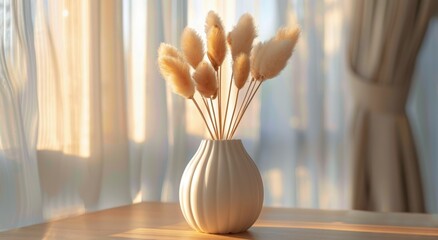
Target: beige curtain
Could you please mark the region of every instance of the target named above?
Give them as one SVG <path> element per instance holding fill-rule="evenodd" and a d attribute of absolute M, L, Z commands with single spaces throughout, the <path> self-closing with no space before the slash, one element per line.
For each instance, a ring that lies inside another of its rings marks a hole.
<path fill-rule="evenodd" d="M 410 126 L 405 109 L 416 61 L 417 54 L 419 50 L 430 19 L 438 1 L 424 0 L 362 0 L 356 2 L 353 17 L 349 55 L 349 61 L 351 73 L 350 83 L 352 94 L 355 100 L 352 123 L 352 153 L 355 166 L 353 174 L 353 208 L 362 210 L 425 212 L 421 179 L 415 145 Z"/>

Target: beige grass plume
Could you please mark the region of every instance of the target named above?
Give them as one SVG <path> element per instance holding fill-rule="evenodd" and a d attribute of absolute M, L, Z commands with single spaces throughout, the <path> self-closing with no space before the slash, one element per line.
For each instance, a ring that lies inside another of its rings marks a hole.
<path fill-rule="evenodd" d="M 278 31 L 275 37 L 268 41 L 263 43 L 259 43 L 253 50 L 251 57 L 251 72 L 254 78 L 258 80 L 265 80 L 270 79 L 276 76 L 283 70 L 292 54 L 299 37 L 299 30 L 296 26 L 292 28 L 283 28 Z"/>
<path fill-rule="evenodd" d="M 240 17 L 238 22 L 231 32 L 230 31 L 227 37 L 227 41 L 230 46 L 233 60 L 235 60 L 237 56 L 241 53 L 245 53 L 245 54 L 249 55 L 252 47 L 253 41 L 257 34 L 253 18 L 250 14 L 246 13 Z"/>
<path fill-rule="evenodd" d="M 165 43 L 161 43 L 158 49 L 158 56 L 159 58 L 167 56 L 170 57 L 178 58 L 182 60 L 183 58 L 182 54 L 178 50 L 178 49 L 169 44 Z"/>
<path fill-rule="evenodd" d="M 300 29 L 297 27 L 283 27 L 278 30 L 275 37 L 273 38 L 276 40 L 288 40 L 293 42 L 296 44 L 300 35 Z"/>
<path fill-rule="evenodd" d="M 183 32 L 181 36 L 181 48 L 183 52 L 186 59 L 191 66 L 196 69 L 197 65 L 203 60 L 204 54 L 204 45 L 202 39 L 194 29 L 186 27 L 183 31 Z"/>
<path fill-rule="evenodd" d="M 217 92 L 218 89 L 216 76 L 215 71 L 211 65 L 207 62 L 205 61 L 201 61 L 203 62 L 199 63 L 193 76 L 194 81 L 195 79 L 196 85 L 196 89 L 198 90 L 200 94 L 207 98 L 210 98 L 215 96 Z"/>
<path fill-rule="evenodd" d="M 174 92 L 184 97 L 189 99 L 193 98 L 195 92 L 195 88 L 192 80 L 190 74 L 190 68 L 188 64 L 181 59 L 170 56 L 163 56 L 158 59 L 159 66 L 161 73 L 166 81 L 171 87 Z"/>
<path fill-rule="evenodd" d="M 250 67 L 250 63 L 248 55 L 244 53 L 242 53 L 237 56 L 233 66 L 234 80 L 235 86 L 239 89 L 240 89 L 244 86 L 249 75 Z"/>
<path fill-rule="evenodd" d="M 289 58 L 291 57 L 293 48 L 293 42 L 283 40 L 277 41 L 269 40 L 263 47 L 267 49 L 263 53 L 262 59 L 261 59 L 259 67 L 259 73 L 262 79 L 265 80 L 270 79 L 276 76 L 283 70 L 286 65 Z"/>
<path fill-rule="evenodd" d="M 226 43 L 225 34 L 223 30 L 218 27 L 214 26 L 212 26 L 209 31 L 207 37 L 207 55 L 215 70 L 217 70 L 219 66 L 221 66 L 225 58 L 226 54 Z"/>
<path fill-rule="evenodd" d="M 215 11 L 209 11 L 206 18 L 205 27 L 205 32 L 207 36 L 207 55 L 215 70 L 220 66 L 225 58 L 226 52 L 226 40 L 225 33 L 221 19 Z"/>
<path fill-rule="evenodd" d="M 261 43 L 261 42 L 257 44 L 254 47 L 251 52 L 250 59 L 250 69 L 252 77 L 256 80 L 261 80 L 262 77 L 260 73 L 260 65 L 263 58 L 263 53 L 266 49 L 265 45 L 267 44 L 265 43 Z"/>
<path fill-rule="evenodd" d="M 217 13 L 213 11 L 209 11 L 206 18 L 205 27 L 205 33 L 208 35 L 209 32 L 212 27 L 215 26 L 221 30 L 225 29 L 223 27 L 222 21 L 218 14 Z"/>

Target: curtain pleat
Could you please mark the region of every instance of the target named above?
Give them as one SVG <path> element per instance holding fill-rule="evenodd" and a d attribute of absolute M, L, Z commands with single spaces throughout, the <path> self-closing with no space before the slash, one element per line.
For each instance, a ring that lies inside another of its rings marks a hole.
<path fill-rule="evenodd" d="M 0 182 L 1 196 L 6 196 L 0 198 L 0 207 L 6 214 L 0 214 L 0 229 L 33 223 L 41 220 L 41 193 L 36 154 L 36 147 L 38 116 L 38 107 L 37 103 L 35 53 L 34 45 L 32 1 L 22 0 L 24 1 L 3 1 L 2 6 L 1 47 L 1 95 L 0 114 L 2 121 L 0 132 L 0 160 L 3 166 L 0 170 Z"/>

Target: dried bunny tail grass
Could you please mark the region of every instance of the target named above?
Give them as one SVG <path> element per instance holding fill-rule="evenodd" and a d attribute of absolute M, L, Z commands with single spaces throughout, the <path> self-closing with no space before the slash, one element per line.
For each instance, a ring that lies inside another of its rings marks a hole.
<path fill-rule="evenodd" d="M 276 40 L 289 40 L 294 42 L 295 43 L 297 42 L 300 35 L 300 29 L 297 27 L 283 27 L 278 30 L 275 37 L 273 38 Z"/>
<path fill-rule="evenodd" d="M 265 43 L 261 43 L 261 42 L 254 46 L 254 47 L 251 52 L 250 61 L 250 69 L 252 77 L 256 80 L 261 80 L 262 78 L 262 76 L 260 72 L 260 66 L 262 59 L 263 61 L 263 56 L 266 49 L 265 45 L 267 44 Z"/>
<path fill-rule="evenodd" d="M 209 32 L 212 27 L 215 26 L 222 30 L 223 30 L 223 26 L 222 21 L 218 14 L 217 13 L 213 11 L 209 11 L 206 18 L 205 27 L 205 33 L 208 35 Z"/>
<path fill-rule="evenodd" d="M 237 24 L 231 32 L 227 35 L 227 41 L 230 46 L 233 60 L 235 60 L 237 56 L 241 53 L 245 53 L 245 54 L 249 55 L 252 47 L 253 40 L 257 36 L 257 32 L 255 27 L 253 18 L 250 14 L 246 13 L 247 14 L 242 15 L 239 20 Z"/>
<path fill-rule="evenodd" d="M 211 65 L 205 61 L 201 61 L 203 62 L 199 63 L 194 74 L 193 75 L 193 79 L 195 80 L 196 84 L 196 88 L 201 94 L 202 95 L 207 98 L 211 98 L 216 95 L 218 88 L 217 84 L 215 71 Z"/>
<path fill-rule="evenodd" d="M 183 32 L 181 36 L 181 47 L 185 57 L 189 64 L 194 68 L 196 68 L 199 63 L 203 60 L 204 54 L 204 47 L 202 39 L 194 29 L 186 27 Z"/>
<path fill-rule="evenodd" d="M 235 86 L 239 89 L 240 89 L 244 86 L 249 75 L 250 67 L 250 63 L 248 55 L 244 53 L 242 53 L 237 56 L 233 66 L 234 80 Z"/>
<path fill-rule="evenodd" d="M 267 49 L 263 53 L 262 59 L 260 61 L 259 69 L 259 73 L 262 79 L 264 80 L 272 78 L 276 76 L 283 70 L 292 54 L 294 47 L 296 42 L 291 41 L 287 40 L 276 40 L 272 39 L 266 43 L 263 48 Z"/>
<path fill-rule="evenodd" d="M 225 34 L 223 30 L 215 26 L 213 26 L 209 31 L 207 35 L 207 55 L 215 70 L 217 70 L 224 60 L 226 55 L 226 45 Z"/>
<path fill-rule="evenodd" d="M 161 73 L 166 81 L 171 87 L 174 92 L 184 97 L 189 99 L 193 98 L 195 91 L 194 85 L 190 75 L 190 68 L 188 64 L 182 60 L 174 57 L 165 56 L 159 58 L 158 62 Z"/>
<path fill-rule="evenodd" d="M 298 40 L 300 33 L 299 27 L 286 27 L 278 30 L 276 36 L 269 41 L 257 44 L 252 50 L 250 59 L 251 65 L 251 73 L 255 80 L 264 80 L 272 78 L 276 76 L 283 70 L 286 65 L 288 60 L 291 56 L 294 48 Z"/>
<path fill-rule="evenodd" d="M 164 57 L 172 57 L 176 58 L 183 59 L 183 58 L 182 54 L 178 51 L 178 49 L 169 44 L 165 43 L 161 43 L 158 49 L 158 56 L 159 58 Z"/>

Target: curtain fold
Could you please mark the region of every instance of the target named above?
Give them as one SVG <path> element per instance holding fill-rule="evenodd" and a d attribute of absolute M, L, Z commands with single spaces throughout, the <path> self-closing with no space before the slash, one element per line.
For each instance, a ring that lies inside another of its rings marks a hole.
<path fill-rule="evenodd" d="M 419 164 L 410 125 L 405 110 L 417 55 L 427 28 L 435 2 L 426 0 L 422 1 L 387 1 L 357 1 L 355 6 L 349 54 L 349 65 L 351 72 L 350 85 L 355 105 L 353 110 L 352 129 L 352 155 L 355 166 L 353 171 L 354 177 L 353 208 L 364 210 L 421 212 L 425 211 Z"/>
<path fill-rule="evenodd" d="M 0 114 L 1 118 L 0 125 L 0 198 L 0 229 L 33 223 L 41 220 L 41 194 L 39 177 L 37 165 L 36 148 L 38 117 L 38 107 L 37 103 L 35 53 L 33 25 L 34 19 L 34 10 L 32 6 L 32 1 L 22 0 L 18 1 L 1 1 L 1 30 L 2 34 L 0 42 L 1 51 L 0 62 Z"/>

